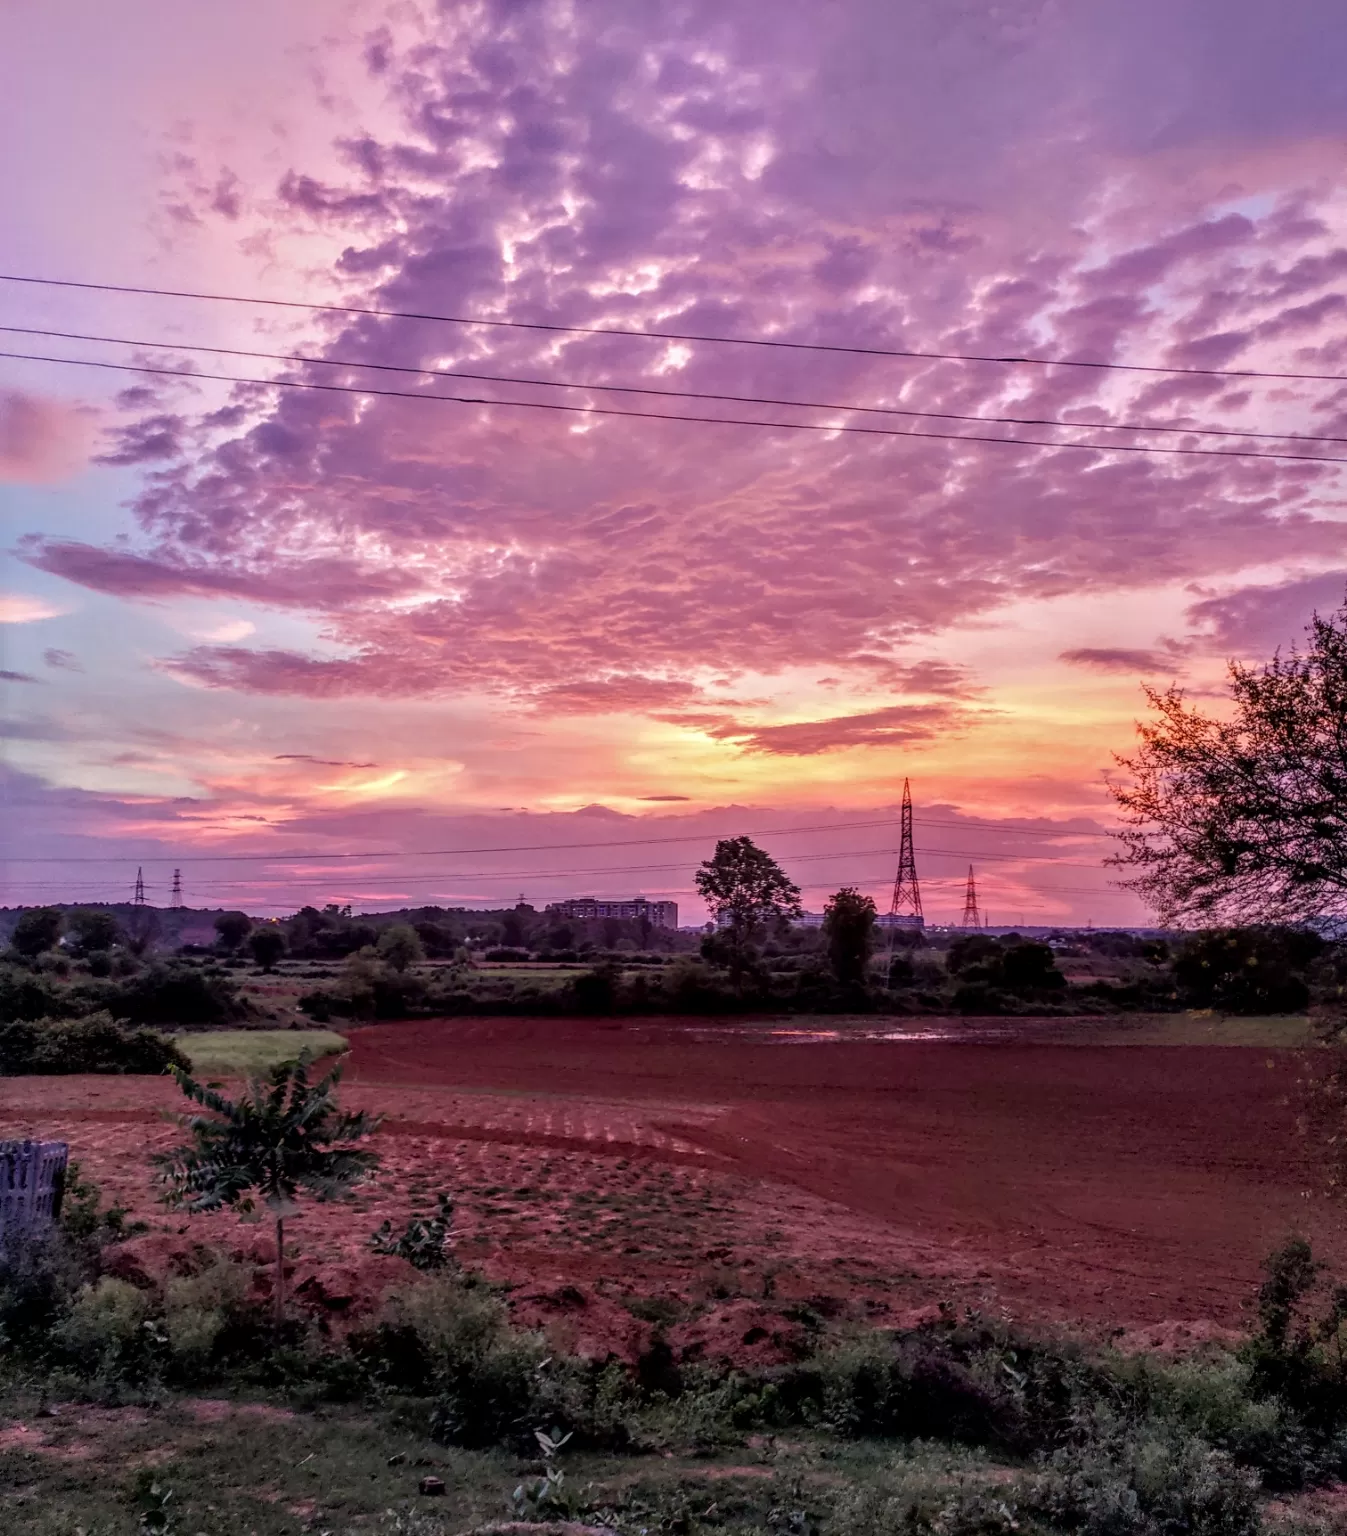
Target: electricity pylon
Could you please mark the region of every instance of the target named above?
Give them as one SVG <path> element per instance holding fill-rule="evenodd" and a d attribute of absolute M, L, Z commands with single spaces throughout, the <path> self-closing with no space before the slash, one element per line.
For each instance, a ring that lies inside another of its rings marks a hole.
<path fill-rule="evenodd" d="M 171 907 L 180 910 L 183 906 L 181 872 L 180 868 L 174 868 L 171 898 Z"/>
<path fill-rule="evenodd" d="M 138 866 L 133 898 L 133 906 L 142 907 L 146 905 L 146 899 L 143 876 L 143 868 Z"/>
<path fill-rule="evenodd" d="M 963 929 L 979 929 L 983 926 L 977 898 L 973 866 L 969 865 L 962 925 Z"/>
<path fill-rule="evenodd" d="M 890 953 L 894 948 L 896 931 L 900 928 L 921 929 L 924 925 L 921 897 L 915 863 L 913 843 L 913 814 L 909 780 L 905 780 L 901 805 L 899 862 L 894 884 L 889 917 Z"/>

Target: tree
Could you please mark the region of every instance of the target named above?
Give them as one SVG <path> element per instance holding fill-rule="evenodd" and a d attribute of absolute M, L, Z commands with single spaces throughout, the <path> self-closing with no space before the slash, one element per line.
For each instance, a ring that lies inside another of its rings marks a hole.
<path fill-rule="evenodd" d="M 861 985 L 864 979 L 873 944 L 877 914 L 874 900 L 847 886 L 831 896 L 825 907 L 823 929 L 830 965 L 837 980 L 845 986 Z"/>
<path fill-rule="evenodd" d="M 94 909 L 80 909 L 68 914 L 67 925 L 72 941 L 71 947 L 80 956 L 104 953 L 117 945 L 122 937 L 120 928 L 112 912 Z"/>
<path fill-rule="evenodd" d="M 11 945 L 22 956 L 31 959 L 52 948 L 60 937 L 63 919 L 60 911 L 53 907 L 27 909 L 22 912 L 11 937 Z"/>
<path fill-rule="evenodd" d="M 387 926 L 379 936 L 376 948 L 379 955 L 385 962 L 398 972 L 405 972 L 411 964 L 424 960 L 424 951 L 420 938 L 414 928 L 409 925 L 400 923 Z"/>
<path fill-rule="evenodd" d="M 279 926 L 272 924 L 267 924 L 253 930 L 248 939 L 249 948 L 255 962 L 268 972 L 273 970 L 277 962 L 285 952 L 287 948 L 285 934 Z"/>
<path fill-rule="evenodd" d="M 222 947 L 231 952 L 238 950 L 252 929 L 252 919 L 245 913 L 238 911 L 227 911 L 219 914 L 215 919 L 214 925 Z"/>
<path fill-rule="evenodd" d="M 752 939 L 767 926 L 782 924 L 801 915 L 800 891 L 773 859 L 746 836 L 718 840 L 713 857 L 701 865 L 695 877 L 697 887 L 717 923 L 726 933 L 731 974 L 737 987 L 746 969 Z"/>
<path fill-rule="evenodd" d="M 167 1203 L 195 1212 L 232 1208 L 247 1213 L 255 1209 L 254 1193 L 271 1212 L 275 1223 L 274 1316 L 278 1329 L 284 1321 L 284 1219 L 296 1210 L 296 1200 L 302 1190 L 322 1200 L 340 1197 L 378 1165 L 378 1157 L 353 1145 L 376 1130 L 379 1121 L 363 1112 L 342 1112 L 334 1096 L 342 1072 L 338 1065 L 317 1083 L 310 1083 L 307 1052 L 297 1060 L 283 1062 L 253 1080 L 238 1102 L 227 1099 L 213 1086 L 203 1086 L 181 1067 L 170 1068 L 183 1093 L 209 1113 L 186 1116 L 180 1122 L 191 1140 L 152 1159 L 163 1171 Z"/>
<path fill-rule="evenodd" d="M 1347 606 L 1326 618 L 1313 615 L 1307 649 L 1278 653 L 1263 667 L 1229 663 L 1230 718 L 1216 719 L 1188 706 L 1181 688 L 1145 691 L 1156 718 L 1138 725 L 1141 746 L 1133 756 L 1117 756 L 1130 781 L 1111 786 L 1127 826 L 1118 834 L 1122 851 L 1109 862 L 1136 872 L 1122 884 L 1141 893 L 1165 919 L 1241 923 L 1304 921 L 1342 915 L 1347 908 Z"/>

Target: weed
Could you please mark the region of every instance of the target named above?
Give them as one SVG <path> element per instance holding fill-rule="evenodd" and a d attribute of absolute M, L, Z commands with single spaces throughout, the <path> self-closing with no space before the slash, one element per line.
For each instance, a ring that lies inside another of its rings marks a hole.
<path fill-rule="evenodd" d="M 424 1271 L 443 1269 L 454 1263 L 447 1245 L 453 1218 L 453 1205 L 447 1194 L 441 1193 L 437 1196 L 435 1215 L 425 1218 L 413 1217 L 399 1236 L 394 1237 L 391 1221 L 385 1220 L 370 1238 L 369 1245 L 375 1252 L 405 1259 L 418 1269 Z"/>

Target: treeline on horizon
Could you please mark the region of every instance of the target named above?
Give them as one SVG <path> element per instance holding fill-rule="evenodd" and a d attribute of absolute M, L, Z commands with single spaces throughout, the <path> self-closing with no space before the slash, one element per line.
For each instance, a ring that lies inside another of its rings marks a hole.
<path fill-rule="evenodd" d="M 19 915 L 0 960 L 0 1074 L 60 1070 L 159 1070 L 173 1058 L 167 1031 L 255 1026 L 270 1022 L 249 992 L 249 978 L 278 974 L 313 1023 L 504 1014 L 552 1015 L 820 1013 L 1054 1017 L 1199 1009 L 1250 1016 L 1340 1009 L 1347 980 L 1347 947 L 1306 926 L 1223 928 L 1164 939 L 1119 931 L 1062 931 L 1047 942 L 1019 935 L 895 933 L 892 949 L 868 899 L 845 889 L 832 898 L 822 929 L 781 919 L 695 932 L 614 919 L 580 923 L 522 905 L 492 912 L 426 906 L 392 913 L 356 914 L 344 907 L 304 908 L 288 919 L 257 923 L 240 911 L 215 914 L 213 943 L 162 954 L 151 936 L 101 908 L 28 908 Z"/>

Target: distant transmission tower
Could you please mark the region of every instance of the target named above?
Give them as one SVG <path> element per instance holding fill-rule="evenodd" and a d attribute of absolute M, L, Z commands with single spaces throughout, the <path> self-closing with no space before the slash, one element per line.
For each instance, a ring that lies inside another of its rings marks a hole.
<path fill-rule="evenodd" d="M 909 781 L 905 780 L 901 805 L 901 826 L 899 860 L 893 891 L 889 919 L 890 953 L 894 949 L 897 929 L 920 929 L 925 926 L 913 847 L 913 815 Z"/>
<path fill-rule="evenodd" d="M 983 925 L 979 908 L 976 890 L 973 866 L 969 865 L 962 925 L 964 929 L 980 929 Z"/>
<path fill-rule="evenodd" d="M 146 904 L 146 899 L 143 875 L 143 868 L 138 867 L 133 898 L 133 906 L 143 908 Z"/>
<path fill-rule="evenodd" d="M 181 873 L 180 868 L 174 868 L 171 897 L 171 907 L 175 909 L 181 909 L 183 905 Z"/>

